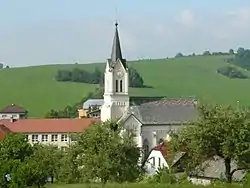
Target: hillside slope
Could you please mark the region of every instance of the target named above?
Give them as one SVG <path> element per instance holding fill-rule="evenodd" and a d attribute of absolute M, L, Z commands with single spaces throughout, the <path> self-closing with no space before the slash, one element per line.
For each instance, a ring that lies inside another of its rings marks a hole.
<path fill-rule="evenodd" d="M 129 63 L 133 65 L 143 77 L 146 85 L 152 86 L 154 88 L 130 89 L 130 95 L 155 96 L 163 95 L 169 97 L 186 97 L 195 96 L 200 99 L 210 102 L 229 104 L 236 105 L 236 100 L 240 101 L 240 105 L 250 105 L 250 90 L 247 89 L 250 84 L 250 80 L 229 79 L 216 73 L 217 68 L 226 64 L 223 60 L 227 56 L 217 56 L 205 57 L 200 56 L 196 57 L 189 57 L 165 60 L 148 60 L 133 62 Z M 23 106 L 29 110 L 32 117 L 44 117 L 45 113 L 52 108 L 56 109 L 60 109 L 68 105 L 74 104 L 90 91 L 93 91 L 96 86 L 82 83 L 60 83 L 55 81 L 54 77 L 58 69 L 71 69 L 75 67 L 83 68 L 92 72 L 97 65 L 102 70 L 105 64 L 98 64 L 76 65 L 71 65 L 50 65 L 8 69 L 0 70 L 0 108 L 8 104 L 15 103 Z M 250 76 L 250 72 L 243 71 Z"/>

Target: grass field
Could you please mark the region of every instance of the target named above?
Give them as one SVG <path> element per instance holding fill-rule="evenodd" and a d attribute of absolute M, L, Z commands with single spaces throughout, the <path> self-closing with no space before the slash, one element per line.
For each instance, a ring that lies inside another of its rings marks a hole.
<path fill-rule="evenodd" d="M 184 185 L 180 185 L 176 184 L 172 185 L 164 184 L 109 184 L 105 186 L 104 187 L 107 188 L 204 188 L 204 186 L 200 185 L 201 186 L 191 185 L 190 184 Z M 48 188 L 104 188 L 102 187 L 104 186 L 96 184 L 88 185 L 79 184 L 77 185 L 56 185 L 45 187 Z M 207 188 L 237 188 L 242 187 L 241 185 L 233 184 L 229 185 L 221 185 L 209 186 L 205 186 Z"/>
<path fill-rule="evenodd" d="M 153 86 L 153 88 L 131 89 L 130 94 L 134 96 L 166 96 L 171 98 L 196 96 L 199 99 L 210 102 L 236 105 L 239 100 L 241 105 L 250 105 L 250 91 L 248 88 L 250 85 L 250 79 L 243 80 L 237 79 L 229 79 L 216 73 L 218 67 L 225 65 L 224 59 L 228 56 L 216 56 L 206 57 L 198 56 L 196 57 L 188 57 L 175 59 L 153 60 L 138 61 L 130 63 L 138 70 L 143 77 L 146 85 Z M 79 67 L 92 71 L 96 66 L 103 68 L 105 64 L 97 64 L 77 65 L 74 64 L 70 65 L 51 65 L 28 67 L 4 69 L 0 70 L 0 107 L 13 103 L 21 105 L 28 109 L 30 117 L 43 117 L 48 110 L 52 109 L 61 109 L 67 105 L 71 105 L 78 101 L 90 91 L 93 91 L 96 86 L 82 83 L 62 83 L 54 81 L 54 77 L 58 69 L 71 69 L 75 67 Z M 250 72 L 243 70 L 246 74 L 250 75 Z"/>

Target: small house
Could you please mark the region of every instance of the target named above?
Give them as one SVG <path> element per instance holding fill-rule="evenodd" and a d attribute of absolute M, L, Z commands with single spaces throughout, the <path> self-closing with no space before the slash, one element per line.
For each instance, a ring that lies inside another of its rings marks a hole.
<path fill-rule="evenodd" d="M 27 110 L 20 106 L 15 104 L 10 104 L 12 105 L 8 105 L 4 107 L 4 108 L 0 110 L 0 120 L 3 119 L 26 119 L 28 115 L 28 111 Z"/>

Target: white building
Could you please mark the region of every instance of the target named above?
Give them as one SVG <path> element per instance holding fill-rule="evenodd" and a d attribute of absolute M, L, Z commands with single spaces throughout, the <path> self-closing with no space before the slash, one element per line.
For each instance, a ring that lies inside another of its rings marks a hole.
<path fill-rule="evenodd" d="M 0 120 L 3 119 L 23 119 L 27 118 L 28 114 L 28 111 L 22 107 L 15 104 L 10 104 L 12 105 L 8 105 L 4 107 L 4 108 L 0 110 Z"/>
<path fill-rule="evenodd" d="M 59 147 L 67 147 L 75 139 L 72 139 L 72 134 L 76 133 L 80 133 L 88 128 L 92 123 L 101 120 L 89 118 L 84 118 L 82 119 L 17 119 L 12 121 L 8 120 L 0 120 L 0 139 L 2 139 L 5 134 L 12 133 L 21 133 L 26 135 L 28 139 L 29 143 L 34 144 L 32 143 L 52 144 Z"/>
<path fill-rule="evenodd" d="M 166 142 L 163 142 L 157 145 L 158 146 L 153 147 L 146 157 L 142 164 L 144 168 L 148 174 L 152 175 L 156 174 L 158 170 L 165 167 L 169 169 L 175 167 L 178 172 L 182 172 L 181 165 L 179 165 L 179 161 L 185 156 L 185 152 L 177 152 L 173 155 L 175 156 L 171 156 L 169 149 Z"/>

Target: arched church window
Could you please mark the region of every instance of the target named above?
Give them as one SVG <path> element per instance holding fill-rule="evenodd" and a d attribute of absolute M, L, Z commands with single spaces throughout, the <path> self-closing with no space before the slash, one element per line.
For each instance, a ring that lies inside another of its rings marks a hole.
<path fill-rule="evenodd" d="M 123 90 L 122 80 L 120 80 L 120 92 L 124 91 Z"/>
<path fill-rule="evenodd" d="M 118 80 L 116 80 L 116 84 L 115 86 L 116 88 L 115 87 L 117 93 L 118 91 Z"/>
<path fill-rule="evenodd" d="M 144 156 L 145 158 L 147 154 L 148 156 L 149 150 L 149 143 L 147 139 L 146 138 L 143 142 L 143 148 Z"/>

